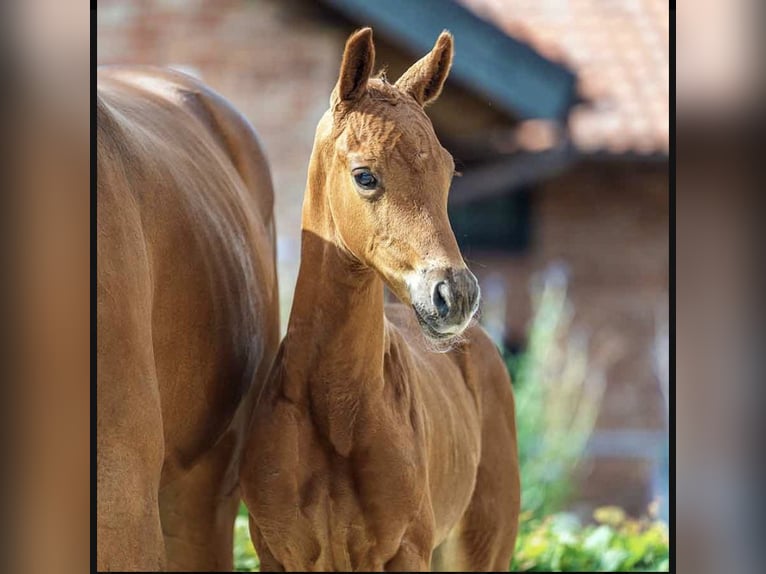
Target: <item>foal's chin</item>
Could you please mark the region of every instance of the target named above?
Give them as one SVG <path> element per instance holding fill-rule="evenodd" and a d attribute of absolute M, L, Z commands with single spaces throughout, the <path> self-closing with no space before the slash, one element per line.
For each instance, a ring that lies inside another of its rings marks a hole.
<path fill-rule="evenodd" d="M 440 332 L 435 329 L 416 312 L 415 313 L 427 346 L 431 351 L 444 353 L 450 351 L 465 339 L 465 333 L 468 328 L 476 322 L 475 318 L 471 318 L 462 328 L 456 331 L 446 332 Z"/>

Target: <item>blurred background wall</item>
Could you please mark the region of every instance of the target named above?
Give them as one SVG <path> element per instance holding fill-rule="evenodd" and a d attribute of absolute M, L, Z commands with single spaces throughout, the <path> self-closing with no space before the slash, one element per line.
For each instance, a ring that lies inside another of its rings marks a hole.
<path fill-rule="evenodd" d="M 638 516 L 657 495 L 667 500 L 668 270 L 669 261 L 668 156 L 669 143 L 668 106 L 669 59 L 667 3 L 655 0 L 553 2 L 510 0 L 440 0 L 369 2 L 346 0 L 98 0 L 98 64 L 167 64 L 199 77 L 235 104 L 251 121 L 264 142 L 275 182 L 283 329 L 288 317 L 299 260 L 300 214 L 307 168 L 316 122 L 327 108 L 347 34 L 365 24 L 375 29 L 378 67 L 385 65 L 392 80 L 429 49 L 443 27 L 455 33 L 456 57 L 451 78 L 440 99 L 429 111 L 439 137 L 455 157 L 462 176 L 454 181 L 450 202 L 451 220 L 467 261 L 481 281 L 484 297 L 482 321 L 508 353 L 523 352 L 527 345 L 537 286 L 553 272 L 564 279 L 572 318 L 568 336 L 583 340 L 588 371 L 604 379 L 605 388 L 570 507 L 587 516 L 596 505 L 615 504 Z"/>

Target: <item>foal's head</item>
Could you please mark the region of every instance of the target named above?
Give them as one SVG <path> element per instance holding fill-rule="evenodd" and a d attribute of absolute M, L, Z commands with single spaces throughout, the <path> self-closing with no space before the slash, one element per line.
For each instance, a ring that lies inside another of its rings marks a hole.
<path fill-rule="evenodd" d="M 375 60 L 371 29 L 367 28 L 354 33 L 347 42 L 338 81 L 331 98 L 331 109 L 320 122 L 315 149 L 315 158 L 328 184 L 325 188 L 336 235 L 334 239 L 360 263 L 376 270 L 402 302 L 412 305 L 425 334 L 434 339 L 448 339 L 461 333 L 475 314 L 479 303 L 479 284 L 463 261 L 447 217 L 447 197 L 455 166 L 450 153 L 440 145 L 424 107 L 439 96 L 452 62 L 453 44 L 451 35 L 443 31 L 431 52 L 412 66 L 394 85 L 382 77 L 370 78 Z"/>

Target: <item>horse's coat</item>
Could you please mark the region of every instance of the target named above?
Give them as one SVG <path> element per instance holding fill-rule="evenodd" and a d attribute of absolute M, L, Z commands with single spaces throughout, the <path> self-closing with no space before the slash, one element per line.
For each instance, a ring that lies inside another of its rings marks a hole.
<path fill-rule="evenodd" d="M 303 208 L 301 265 L 289 325 L 264 394 L 255 411 L 241 468 L 241 484 L 250 515 L 251 533 L 264 570 L 426 570 L 430 567 L 472 570 L 507 570 L 516 537 L 520 496 L 513 398 L 508 374 L 495 346 L 479 326 L 468 326 L 478 306 L 478 286 L 462 260 L 447 218 L 447 194 L 454 168 L 450 154 L 440 146 L 422 106 L 438 97 L 452 60 L 452 37 L 443 32 L 433 50 L 393 85 L 381 78 L 370 78 L 374 59 L 371 29 L 360 30 L 349 39 L 330 108 L 318 126 Z M 383 282 L 406 304 L 384 307 Z M 441 354 L 433 352 L 433 345 L 452 347 Z"/>
<path fill-rule="evenodd" d="M 225 100 L 189 77 L 171 71 L 148 68 L 102 68 L 98 74 L 97 125 L 98 270 L 97 279 L 98 323 L 98 462 L 97 561 L 99 570 L 232 569 L 232 527 L 238 504 L 238 466 L 245 421 L 276 353 L 279 340 L 272 187 L 268 166 L 252 128 Z"/>

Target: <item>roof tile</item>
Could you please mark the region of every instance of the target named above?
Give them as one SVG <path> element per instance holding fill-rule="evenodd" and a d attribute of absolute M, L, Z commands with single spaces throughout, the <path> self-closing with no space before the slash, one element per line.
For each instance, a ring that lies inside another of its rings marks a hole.
<path fill-rule="evenodd" d="M 489 21 L 509 35 L 529 44 L 543 55 L 572 69 L 578 76 L 579 93 L 586 102 L 577 106 L 570 117 L 569 126 L 573 142 L 584 151 L 604 151 L 610 153 L 668 154 L 669 145 L 668 107 L 669 89 L 669 22 L 667 0 L 457 0 L 478 16 Z"/>

